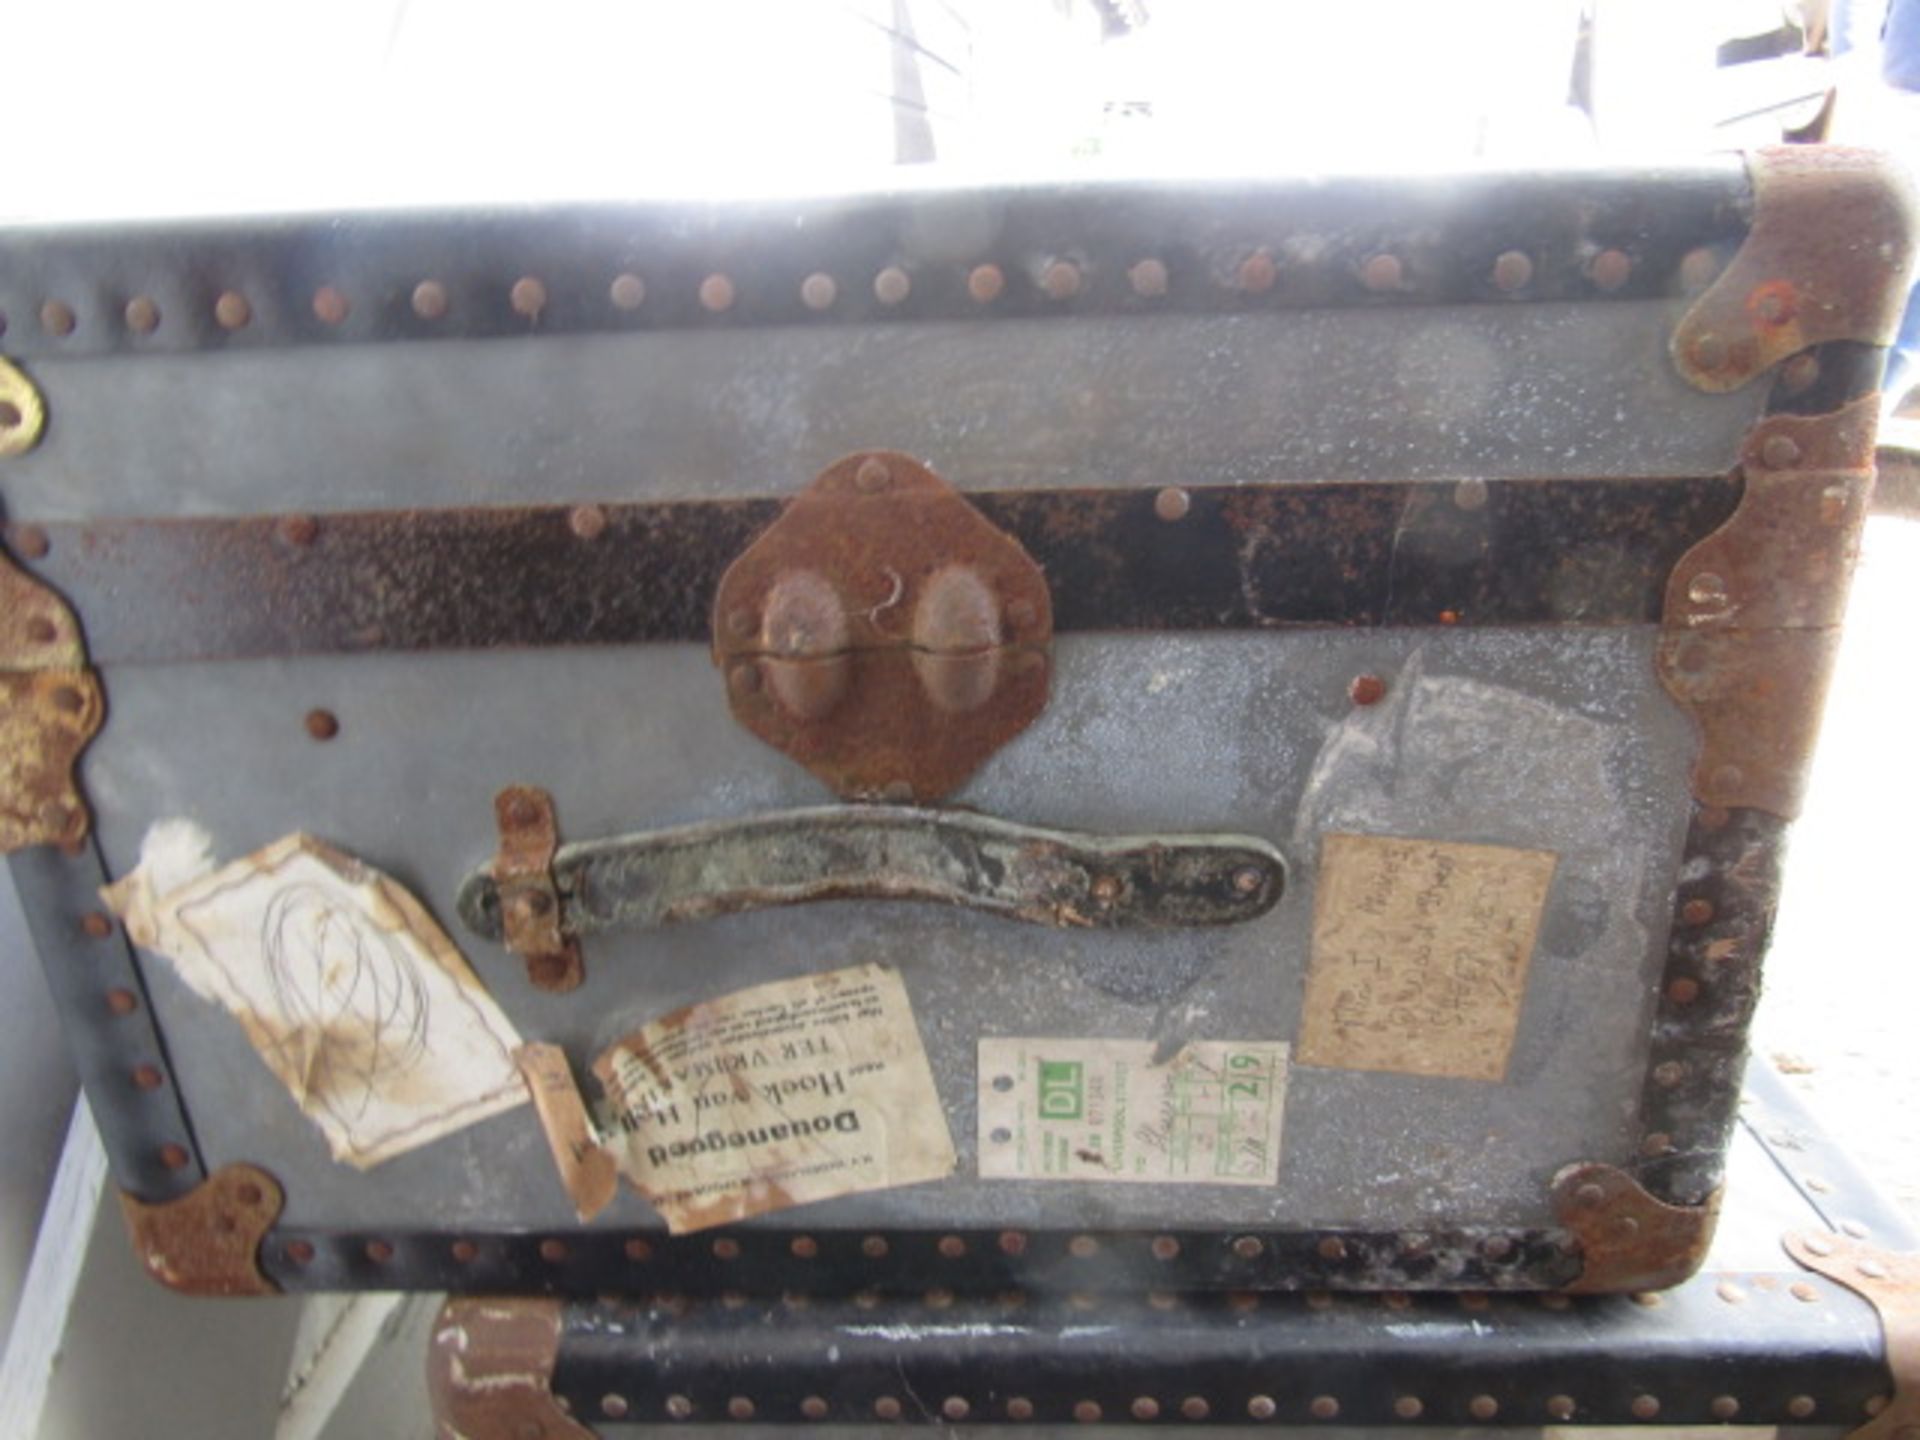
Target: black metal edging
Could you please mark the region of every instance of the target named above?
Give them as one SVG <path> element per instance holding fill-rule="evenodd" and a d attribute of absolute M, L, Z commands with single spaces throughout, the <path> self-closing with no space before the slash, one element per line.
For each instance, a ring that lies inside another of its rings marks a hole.
<path fill-rule="evenodd" d="M 1746 234 L 1750 191 L 1743 163 L 1729 156 L 1666 172 L 1591 170 L 1574 183 L 1541 171 L 1382 179 L 1063 183 L 966 190 L 927 188 L 840 198 L 333 215 L 290 219 L 0 230 L 0 344 L 15 358 L 256 348 L 267 346 L 814 324 L 1261 310 L 1363 304 L 1501 303 L 1661 298 L 1706 281 Z"/>
<path fill-rule="evenodd" d="M 1048 575 L 1056 631 L 1237 629 L 1309 625 L 1619 625 L 1657 622 L 1674 561 L 1731 515 L 1742 489 L 1736 477 L 1698 479 L 1412 482 L 972 493 L 967 498 L 1025 547 Z M 43 526 L 48 553 L 30 567 L 83 615 L 94 664 L 393 650 L 708 641 L 713 593 L 724 570 L 779 511 L 771 500 L 397 511 L 230 519 L 110 520 Z"/>

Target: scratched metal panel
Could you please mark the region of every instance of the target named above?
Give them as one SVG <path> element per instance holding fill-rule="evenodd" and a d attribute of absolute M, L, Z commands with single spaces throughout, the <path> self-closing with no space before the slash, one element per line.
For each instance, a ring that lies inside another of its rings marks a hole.
<path fill-rule="evenodd" d="M 36 360 L 35 378 L 58 403 L 46 445 L 7 466 L 6 507 L 10 520 L 787 494 L 846 452 L 879 446 L 917 454 L 960 489 L 1460 478 L 1643 477 L 1724 473 L 1764 400 L 1765 386 L 1713 397 L 1685 385 L 1666 356 L 1666 339 L 1685 302 L 1615 301 L 1191 315 L 777 328 L 219 353 Z"/>
<path fill-rule="evenodd" d="M 962 1161 L 951 1180 L 809 1207 L 807 1228 L 900 1225 L 1346 1224 L 1385 1230 L 1453 1222 L 1548 1225 L 1547 1182 L 1569 1160 L 1629 1161 L 1652 1003 L 1678 867 L 1691 730 L 1654 681 L 1647 629 L 1437 629 L 1076 637 L 1059 640 L 1053 701 L 1039 722 L 990 761 L 956 800 L 1011 819 L 1132 831 L 1214 829 L 1257 833 L 1281 845 L 1294 868 L 1291 889 L 1275 912 L 1252 924 L 1178 935 L 1043 931 L 943 909 L 840 903 L 588 940 L 586 987 L 563 997 L 531 990 L 521 962 L 461 932 L 451 908 L 458 882 L 494 848 L 493 792 L 508 779 L 549 787 L 569 837 L 588 837 L 821 800 L 816 783 L 725 719 L 723 686 L 699 646 L 663 646 L 123 667 L 106 675 L 113 717 L 84 766 L 110 868 L 130 867 L 149 820 L 184 814 L 209 828 L 219 856 L 238 856 L 296 827 L 344 845 L 403 880 L 442 917 L 522 1031 L 588 1054 L 661 1011 L 765 980 L 873 960 L 902 967 Z M 1562 853 L 1506 1084 L 1300 1068 L 1292 1078 L 1278 1188 L 986 1183 L 974 1179 L 974 1045 L 980 1034 L 1291 1040 L 1297 1028 L 1320 832 L 1332 827 L 1549 849 Z M 363 1174 L 337 1165 L 224 1013 L 187 995 L 163 963 L 146 964 L 154 1001 L 207 1162 L 252 1161 L 286 1183 L 288 1226 L 572 1226 L 531 1110 L 501 1116 Z M 1387 699 L 1368 709 L 1349 704 L 1347 683 L 1362 671 L 1387 678 Z M 339 738 L 316 746 L 300 720 L 316 704 L 340 716 Z M 647 1207 L 628 1192 L 599 1224 L 646 1224 Z"/>

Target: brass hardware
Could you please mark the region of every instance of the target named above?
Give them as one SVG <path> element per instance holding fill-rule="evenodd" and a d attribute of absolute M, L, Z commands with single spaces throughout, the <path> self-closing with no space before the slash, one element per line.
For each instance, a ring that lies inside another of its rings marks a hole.
<path fill-rule="evenodd" d="M 1754 196 L 1752 228 L 1730 262 L 1693 305 L 1670 338 L 1671 354 L 1680 373 L 1698 389 L 1719 393 L 1737 390 L 1777 363 L 1812 346 L 1842 340 L 1884 345 L 1892 339 L 1907 296 L 1907 278 L 1913 259 L 1913 196 L 1900 168 L 1873 152 L 1826 146 L 1789 146 L 1761 150 L 1747 156 Z"/>
<path fill-rule="evenodd" d="M 729 568 L 717 589 L 712 656 L 725 675 L 732 713 L 753 734 L 796 759 L 844 798 L 932 802 L 957 788 L 991 753 L 1029 724 L 1046 704 L 1053 613 L 1044 575 L 1024 550 L 928 468 L 898 452 L 871 452 L 851 455 L 827 468 Z"/>
<path fill-rule="evenodd" d="M 1718 1190 L 1700 1207 L 1675 1207 L 1655 1199 L 1631 1175 L 1610 1165 L 1590 1163 L 1566 1166 L 1554 1178 L 1551 1194 L 1554 1210 L 1562 1225 L 1580 1241 L 1584 1264 L 1579 1278 L 1562 1288 L 1571 1293 L 1622 1293 L 1659 1290 L 1678 1284 L 1693 1274 L 1704 1261 L 1717 1220 L 1721 1194 Z"/>
<path fill-rule="evenodd" d="M 78 758 L 104 719 L 104 698 L 97 675 L 89 666 L 79 627 L 71 610 L 54 592 L 0 555 L 0 854 L 42 844 L 76 845 L 88 832 L 91 818 L 74 774 Z"/>
<path fill-rule="evenodd" d="M 1885 1358 L 1894 1385 L 1890 1403 L 1866 1423 L 1853 1431 L 1848 1440 L 1903 1440 L 1920 1433 L 1920 1253 L 1894 1253 L 1837 1233 L 1814 1231 L 1787 1234 L 1782 1241 L 1788 1253 L 1798 1264 L 1861 1295 L 1872 1305 L 1882 1325 Z"/>
<path fill-rule="evenodd" d="M 491 869 L 506 948 L 526 960 L 530 982 L 542 989 L 562 992 L 576 988 L 585 976 L 577 939 L 562 933 L 560 899 L 553 873 L 553 859 L 558 846 L 557 819 L 550 794 L 532 786 L 509 786 L 494 799 L 500 842 Z"/>
<path fill-rule="evenodd" d="M 32 450 L 43 434 L 46 416 L 44 403 L 37 389 L 22 371 L 6 360 L 0 358 L 0 459 L 20 455 Z"/>
<path fill-rule="evenodd" d="M 171 1289 L 194 1296 L 274 1295 L 279 1290 L 260 1268 L 258 1254 L 261 1241 L 277 1220 L 285 1203 L 282 1188 L 272 1176 L 255 1166 L 239 1164 L 216 1170 L 189 1193 L 171 1202 L 149 1204 L 123 1193 L 120 1200 L 133 1245 L 147 1272 Z"/>

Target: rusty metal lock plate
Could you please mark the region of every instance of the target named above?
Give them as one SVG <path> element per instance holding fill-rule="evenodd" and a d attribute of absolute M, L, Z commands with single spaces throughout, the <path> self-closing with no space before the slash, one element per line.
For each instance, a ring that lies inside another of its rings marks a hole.
<path fill-rule="evenodd" d="M 862 452 L 830 465 L 730 567 L 718 587 L 714 616 L 714 659 L 725 675 L 733 715 L 752 733 L 799 762 L 844 798 L 928 802 L 944 797 L 1041 712 L 1048 695 L 1052 608 L 1044 575 L 1021 546 L 924 465 L 898 452 Z"/>

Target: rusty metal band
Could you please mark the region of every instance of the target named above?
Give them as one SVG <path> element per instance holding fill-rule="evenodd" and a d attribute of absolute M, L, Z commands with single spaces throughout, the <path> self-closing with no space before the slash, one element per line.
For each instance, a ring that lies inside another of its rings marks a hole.
<path fill-rule="evenodd" d="M 1718 477 L 1632 481 L 1537 481 L 1202 487 L 1180 492 L 1067 490 L 975 493 L 967 497 L 1045 568 L 1059 631 L 1246 629 L 1303 625 L 1619 625 L 1657 622 L 1674 561 L 1733 513 L 1741 483 Z M 40 526 L 47 553 L 31 566 L 85 617 L 89 655 L 97 665 L 369 651 L 706 641 L 714 592 L 726 567 L 780 511 L 773 500 L 457 509 L 221 519 L 108 520 Z"/>
<path fill-rule="evenodd" d="M 1411 184 L 1404 180 L 1080 183 L 779 201 L 602 205 L 520 212 L 475 210 L 66 229 L 0 228 L 0 333 L 11 356 L 162 354 L 285 346 L 791 325 L 1262 310 L 1314 306 L 1666 299 L 1715 272 L 1746 235 L 1750 184 L 1739 159 L 1729 156 L 1662 173 L 1594 169 L 1574 184 L 1546 173 L 1473 174 Z"/>

